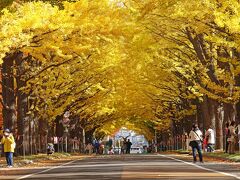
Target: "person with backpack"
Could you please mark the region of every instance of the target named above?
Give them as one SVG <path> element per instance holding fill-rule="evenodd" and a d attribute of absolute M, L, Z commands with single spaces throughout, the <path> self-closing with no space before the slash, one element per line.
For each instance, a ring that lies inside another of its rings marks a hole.
<path fill-rule="evenodd" d="M 47 146 L 47 155 L 50 155 L 54 153 L 55 152 L 54 145 L 52 143 L 48 143 Z"/>
<path fill-rule="evenodd" d="M 14 167 L 13 166 L 13 155 L 15 147 L 16 146 L 14 138 L 12 134 L 9 129 L 5 129 L 3 133 L 3 138 L 1 140 L 1 144 L 3 144 L 4 148 L 4 152 L 6 156 L 7 167 L 10 168 Z"/>
<path fill-rule="evenodd" d="M 189 134 L 190 142 L 189 144 L 192 148 L 193 162 L 195 163 L 197 162 L 196 151 L 197 151 L 199 156 L 199 160 L 202 164 L 203 163 L 202 146 L 202 141 L 203 141 L 202 137 L 202 133 L 198 127 L 198 125 L 197 124 L 193 124 L 192 129 Z"/>
<path fill-rule="evenodd" d="M 207 152 L 212 152 L 214 151 L 215 141 L 215 133 L 211 125 L 208 130 L 207 130 L 205 134 L 206 138 L 207 148 Z"/>

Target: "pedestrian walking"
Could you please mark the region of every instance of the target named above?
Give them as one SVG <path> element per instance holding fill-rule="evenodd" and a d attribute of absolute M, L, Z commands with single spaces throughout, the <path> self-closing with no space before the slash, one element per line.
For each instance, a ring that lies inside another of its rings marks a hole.
<path fill-rule="evenodd" d="M 207 130 L 205 134 L 206 138 L 207 148 L 207 152 L 212 152 L 214 151 L 215 141 L 215 132 L 212 127 L 211 125 L 208 130 Z"/>
<path fill-rule="evenodd" d="M 228 153 L 229 149 L 229 143 L 228 138 L 230 138 L 230 134 L 229 127 L 230 123 L 228 122 L 226 122 L 225 127 L 225 153 Z"/>
<path fill-rule="evenodd" d="M 192 129 L 193 130 L 191 130 L 189 135 L 190 141 L 189 145 L 192 147 L 193 161 L 195 163 L 197 162 L 196 151 L 197 151 L 199 156 L 199 160 L 202 164 L 203 163 L 202 146 L 202 133 L 199 129 L 197 124 L 193 124 Z"/>
<path fill-rule="evenodd" d="M 235 154 L 235 150 L 236 138 L 237 134 L 236 133 L 235 121 L 232 121 L 229 127 L 229 130 L 230 136 L 227 140 L 229 143 L 229 154 Z"/>
<path fill-rule="evenodd" d="M 202 144 L 203 146 L 203 148 L 202 148 L 204 152 L 207 152 L 208 145 L 207 141 L 208 141 L 206 137 L 205 137 Z"/>
<path fill-rule="evenodd" d="M 100 150 L 100 145 L 99 141 L 96 140 L 95 145 L 94 143 L 95 153 L 98 154 L 100 153 L 99 148 Z"/>
<path fill-rule="evenodd" d="M 3 133 L 3 138 L 1 140 L 1 144 L 3 144 L 4 148 L 4 152 L 6 157 L 7 167 L 9 168 L 13 167 L 13 155 L 15 147 L 16 146 L 15 141 L 13 135 L 10 131 L 9 129 L 5 129 Z"/>
<path fill-rule="evenodd" d="M 126 154 L 127 148 L 127 138 L 131 135 L 125 137 L 121 136 L 120 137 L 122 138 L 121 143 L 121 154 Z"/>
<path fill-rule="evenodd" d="M 132 144 L 130 141 L 130 140 L 129 138 L 126 144 L 126 154 L 130 154 L 130 152 Z"/>
<path fill-rule="evenodd" d="M 92 154 L 93 150 L 93 145 L 90 143 L 88 143 L 85 149 L 85 152 L 90 155 Z"/>

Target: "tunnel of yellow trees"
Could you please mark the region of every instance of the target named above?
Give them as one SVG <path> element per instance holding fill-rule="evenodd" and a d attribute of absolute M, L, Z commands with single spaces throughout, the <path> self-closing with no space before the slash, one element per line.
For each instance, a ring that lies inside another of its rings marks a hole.
<path fill-rule="evenodd" d="M 240 5 L 238 0 L 206 0 L 202 1 L 176 0 L 99 0 L 53 1 L 7 0 L 0 4 L 1 11 L 0 18 L 0 54 L 2 81 L 2 99 L 4 127 L 11 128 L 19 140 L 19 153 L 23 143 L 28 148 L 29 138 L 34 142 L 43 146 L 46 138 L 53 136 L 61 136 L 65 131 L 63 126 L 64 120 L 64 114 L 69 113 L 68 132 L 69 136 L 81 138 L 82 129 L 90 136 L 94 133 L 98 137 L 111 134 L 123 126 L 142 134 L 150 141 L 157 134 L 160 141 L 189 131 L 193 122 L 197 122 L 203 131 L 211 125 L 216 129 L 217 139 L 217 148 L 223 149 L 223 131 L 225 122 L 233 120 L 238 121 L 240 89 L 240 20 L 239 15 Z"/>

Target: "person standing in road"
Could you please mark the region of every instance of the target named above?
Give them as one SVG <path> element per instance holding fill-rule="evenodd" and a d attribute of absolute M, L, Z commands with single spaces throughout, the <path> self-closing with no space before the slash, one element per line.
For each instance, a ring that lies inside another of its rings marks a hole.
<path fill-rule="evenodd" d="M 235 139 L 237 135 L 236 136 L 236 132 L 235 121 L 232 121 L 229 127 L 229 130 L 230 136 L 227 140 L 229 143 L 229 154 L 235 154 L 235 147 L 236 139 Z"/>
<path fill-rule="evenodd" d="M 196 151 L 197 151 L 199 156 L 199 160 L 202 164 L 203 163 L 202 146 L 202 133 L 199 129 L 197 124 L 193 124 L 192 129 L 193 130 L 191 130 L 189 135 L 190 141 L 189 145 L 192 147 L 193 161 L 195 163 L 197 162 Z"/>
<path fill-rule="evenodd" d="M 13 136 L 9 129 L 5 129 L 4 131 L 3 138 L 1 140 L 1 144 L 3 144 L 4 148 L 4 152 L 6 156 L 7 167 L 10 168 L 14 167 L 13 166 L 13 155 L 15 147 L 15 141 Z"/>
<path fill-rule="evenodd" d="M 129 138 L 126 144 L 127 145 L 126 150 L 126 154 L 130 154 L 130 152 L 132 144 L 130 141 L 130 140 Z"/>
<path fill-rule="evenodd" d="M 214 151 L 215 141 L 215 133 L 211 125 L 208 130 L 207 130 L 205 134 L 206 138 L 207 148 L 207 152 L 212 152 Z"/>

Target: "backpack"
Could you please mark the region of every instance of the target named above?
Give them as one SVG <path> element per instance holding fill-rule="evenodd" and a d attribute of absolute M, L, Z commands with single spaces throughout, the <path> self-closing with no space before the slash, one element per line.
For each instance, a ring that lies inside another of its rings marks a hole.
<path fill-rule="evenodd" d="M 11 144 L 11 148 L 15 149 L 16 147 L 16 143 L 15 142 Z"/>

